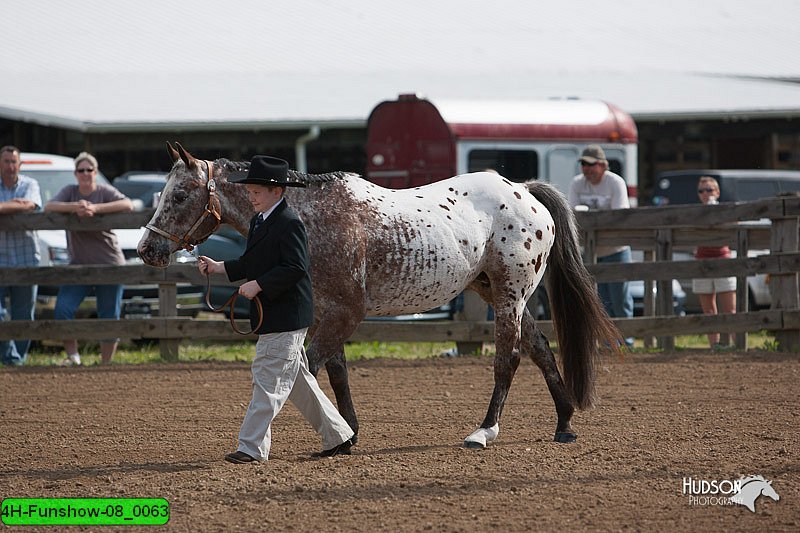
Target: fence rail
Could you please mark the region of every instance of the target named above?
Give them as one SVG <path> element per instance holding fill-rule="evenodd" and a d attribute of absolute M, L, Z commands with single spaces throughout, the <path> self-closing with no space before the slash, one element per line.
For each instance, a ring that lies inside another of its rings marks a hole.
<path fill-rule="evenodd" d="M 645 290 L 645 317 L 614 320 L 625 335 L 657 340 L 664 347 L 674 346 L 675 334 L 699 334 L 714 331 L 737 334 L 737 346 L 746 347 L 746 333 L 764 329 L 774 332 L 781 350 L 800 350 L 800 293 L 798 289 L 800 197 L 793 196 L 714 206 L 672 206 L 577 213 L 591 272 L 599 282 L 642 279 L 647 287 L 659 283 L 656 300 Z M 115 283 L 130 285 L 159 284 L 159 317 L 146 319 L 57 321 L 49 320 L 0 322 L 0 339 L 27 338 L 40 340 L 66 338 L 99 339 L 117 336 L 128 339 L 159 339 L 163 358 L 176 359 L 180 340 L 189 339 L 231 340 L 240 337 L 232 332 L 227 322 L 177 317 L 176 284 L 204 285 L 206 280 L 192 264 L 176 264 L 164 269 L 135 264 L 122 266 L 64 266 L 0 269 L 0 285 Z M 368 321 L 361 324 L 350 340 L 357 341 L 453 341 L 463 345 L 493 341 L 494 323 L 463 318 L 487 316 L 469 308 L 462 315 L 462 320 L 433 322 Z M 736 276 L 740 281 L 737 315 L 710 315 L 672 316 L 672 278 L 694 278 Z M 137 228 L 148 222 L 153 210 L 134 213 L 118 213 L 82 219 L 59 213 L 27 213 L 0 217 L 0 230 L 46 229 L 95 230 L 109 228 Z M 645 263 L 593 265 L 597 244 L 626 244 L 645 252 Z M 768 273 L 771 277 L 772 309 L 747 313 L 746 276 Z M 721 260 L 671 261 L 672 251 L 726 244 L 737 250 L 738 258 Z M 212 275 L 212 285 L 231 285 L 223 275 Z M 538 322 L 546 335 L 552 335 L 552 322 Z M 749 250 L 769 250 L 769 254 L 747 257 Z"/>
<path fill-rule="evenodd" d="M 184 317 L 158 317 L 147 319 L 128 319 L 122 320 L 96 319 L 57 320 L 11 321 L 2 324 L 3 337 L 42 340 L 72 337 L 97 340 L 117 336 L 132 339 L 200 339 L 223 340 L 239 339 L 244 337 L 233 334 L 228 321 L 195 319 Z M 668 335 L 678 331 L 682 334 L 700 334 L 710 330 L 731 333 L 747 328 L 770 330 L 795 329 L 800 328 L 800 310 L 766 310 L 730 315 L 709 315 L 641 317 L 614 320 L 627 334 L 638 337 L 649 335 Z M 349 340 L 356 342 L 494 342 L 494 323 L 490 321 L 367 321 L 362 323 Z M 549 336 L 553 333 L 552 321 L 536 322 L 545 334 Z M 254 334 L 244 338 L 258 338 Z"/>

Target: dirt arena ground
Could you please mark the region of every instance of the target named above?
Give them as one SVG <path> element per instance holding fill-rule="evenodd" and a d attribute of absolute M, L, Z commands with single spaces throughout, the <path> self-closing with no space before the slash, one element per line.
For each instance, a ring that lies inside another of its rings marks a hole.
<path fill-rule="evenodd" d="M 800 462 L 798 458 L 800 355 L 765 352 L 712 354 L 701 351 L 633 356 L 604 365 L 600 377 L 601 406 L 575 416 L 579 442 L 571 445 L 553 443 L 554 410 L 543 380 L 529 359 L 522 362 L 506 405 L 498 440 L 484 451 L 463 450 L 459 444 L 483 418 L 492 387 L 492 359 L 484 356 L 412 361 L 385 360 L 350 363 L 351 383 L 362 426 L 354 455 L 318 460 L 308 458 L 320 443 L 292 405 L 275 420 L 271 461 L 260 465 L 230 465 L 221 456 L 235 449 L 237 432 L 249 397 L 249 366 L 239 362 L 69 368 L 36 367 L 0 370 L 0 497 L 164 497 L 171 503 L 171 518 L 165 529 L 180 531 L 461 531 L 610 530 L 675 531 L 800 530 Z M 682 491 L 683 478 L 722 480 L 761 473 L 780 496 L 779 502 L 763 496 L 756 500 L 755 513 L 742 506 L 692 505 Z"/>

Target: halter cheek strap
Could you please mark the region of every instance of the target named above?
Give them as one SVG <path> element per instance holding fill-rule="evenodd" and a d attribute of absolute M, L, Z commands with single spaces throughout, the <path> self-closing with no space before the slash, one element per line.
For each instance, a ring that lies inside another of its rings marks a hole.
<path fill-rule="evenodd" d="M 208 168 L 208 175 L 207 188 L 209 197 L 203 213 L 198 218 L 188 231 L 181 238 L 175 235 L 159 228 L 151 223 L 146 224 L 145 228 L 158 234 L 178 244 L 179 247 L 191 252 L 195 246 L 203 242 L 221 226 L 221 215 L 220 202 L 216 192 L 216 184 L 213 174 L 213 163 L 210 161 L 205 161 Z M 208 233 L 201 237 L 194 237 L 194 232 L 209 218 L 213 218 L 215 223 L 214 227 Z"/>

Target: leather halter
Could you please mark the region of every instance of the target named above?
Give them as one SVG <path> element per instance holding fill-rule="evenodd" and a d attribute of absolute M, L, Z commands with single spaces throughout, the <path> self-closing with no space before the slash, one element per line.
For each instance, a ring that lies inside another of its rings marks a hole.
<path fill-rule="evenodd" d="M 205 161 L 208 168 L 208 175 L 207 188 L 209 195 L 208 200 L 203 212 L 183 237 L 179 237 L 171 233 L 156 227 L 150 223 L 146 224 L 145 228 L 158 234 L 178 244 L 179 247 L 191 252 L 195 246 L 203 242 L 221 226 L 221 219 L 220 202 L 216 190 L 216 184 L 213 174 L 213 163 L 210 161 Z M 207 219 L 213 217 L 215 224 L 213 228 L 203 236 L 199 238 L 194 237 L 193 234 Z"/>

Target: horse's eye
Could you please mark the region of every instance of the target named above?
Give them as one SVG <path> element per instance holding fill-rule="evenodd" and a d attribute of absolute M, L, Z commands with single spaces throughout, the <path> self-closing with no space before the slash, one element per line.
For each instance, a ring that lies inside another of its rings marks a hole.
<path fill-rule="evenodd" d="M 188 198 L 188 194 L 186 191 L 182 190 L 178 190 L 174 192 L 173 197 L 174 201 L 178 203 L 182 203 L 184 201 Z"/>

